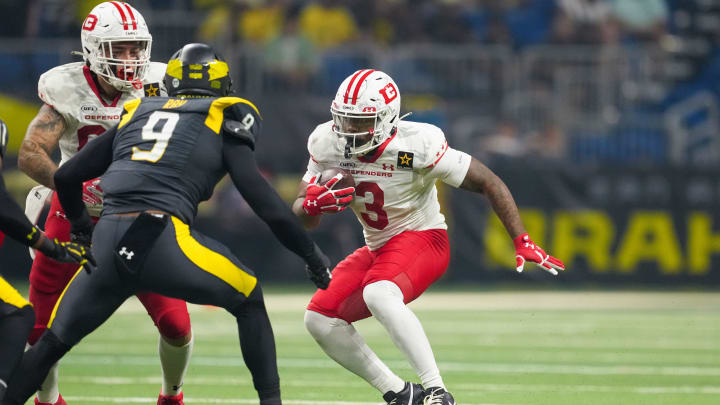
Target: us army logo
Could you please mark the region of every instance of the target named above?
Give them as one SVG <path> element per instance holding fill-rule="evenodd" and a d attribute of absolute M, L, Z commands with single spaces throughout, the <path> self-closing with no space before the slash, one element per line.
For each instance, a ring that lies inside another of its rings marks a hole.
<path fill-rule="evenodd" d="M 413 160 L 414 154 L 410 152 L 399 151 L 398 153 L 397 164 L 397 168 L 400 169 L 412 169 L 413 167 Z"/>
<path fill-rule="evenodd" d="M 160 96 L 159 87 L 159 83 L 150 83 L 144 85 L 144 92 L 146 97 L 155 97 Z"/>

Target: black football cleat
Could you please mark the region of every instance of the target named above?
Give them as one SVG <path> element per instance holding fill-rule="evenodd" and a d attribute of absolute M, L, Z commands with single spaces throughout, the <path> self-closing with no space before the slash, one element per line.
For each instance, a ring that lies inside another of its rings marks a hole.
<path fill-rule="evenodd" d="M 432 387 L 425 390 L 422 405 L 457 405 L 452 395 L 444 389 L 439 387 Z"/>
<path fill-rule="evenodd" d="M 406 382 L 404 388 L 397 393 L 390 391 L 384 394 L 383 398 L 387 403 L 389 405 L 421 405 L 424 394 L 423 387 L 419 384 Z"/>

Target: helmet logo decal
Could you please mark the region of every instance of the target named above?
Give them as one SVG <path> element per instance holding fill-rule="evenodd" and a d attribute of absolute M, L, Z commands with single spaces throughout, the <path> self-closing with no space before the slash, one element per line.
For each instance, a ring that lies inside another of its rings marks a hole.
<path fill-rule="evenodd" d="M 376 112 L 376 108 L 371 106 L 367 106 L 369 107 L 364 107 L 362 110 L 362 112 Z"/>
<path fill-rule="evenodd" d="M 93 31 L 98 21 L 98 17 L 92 14 L 89 14 L 83 24 L 82 29 L 88 31 Z"/>
<path fill-rule="evenodd" d="M 386 104 L 388 104 L 398 96 L 397 89 L 396 89 L 393 83 L 388 83 L 386 86 L 379 91 L 380 93 L 384 98 Z"/>

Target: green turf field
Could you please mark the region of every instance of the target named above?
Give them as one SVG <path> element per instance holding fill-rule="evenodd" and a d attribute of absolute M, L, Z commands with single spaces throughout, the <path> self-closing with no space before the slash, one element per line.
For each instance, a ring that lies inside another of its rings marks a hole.
<path fill-rule="evenodd" d="M 428 293 L 412 306 L 427 330 L 446 383 L 460 405 L 499 404 L 507 405 L 646 404 L 720 404 L 720 293 L 577 292 L 505 292 L 459 293 Z M 133 299 L 63 360 L 60 373 L 61 391 L 70 404 L 155 404 L 160 382 L 156 330 L 140 305 Z M 267 300 L 276 336 L 282 387 L 286 404 L 380 404 L 381 394 L 327 358 L 304 330 L 302 318 L 308 294 L 268 294 Z M 222 310 L 192 306 L 191 313 L 196 339 L 194 355 L 185 383 L 186 404 L 257 404 L 256 396 L 241 357 L 233 318 Z M 390 367 L 406 379 L 413 379 L 413 372 L 379 326 L 372 318 L 356 325 L 371 346 Z"/>

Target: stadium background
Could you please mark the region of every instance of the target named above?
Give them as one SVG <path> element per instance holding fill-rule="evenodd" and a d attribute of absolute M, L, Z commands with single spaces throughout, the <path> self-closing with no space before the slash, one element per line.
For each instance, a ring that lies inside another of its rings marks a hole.
<path fill-rule="evenodd" d="M 720 142 L 720 3 L 716 0 L 357 0 L 312 2 L 291 0 L 144 0 L 130 2 L 144 14 L 154 38 L 153 60 L 164 61 L 185 42 L 204 41 L 214 44 L 229 59 L 238 94 L 258 104 L 266 125 L 256 153 L 262 169 L 289 203 L 308 158 L 304 142 L 315 125 L 330 119 L 329 103 L 340 80 L 356 69 L 370 66 L 388 71 L 398 83 L 409 119 L 431 122 L 443 128 L 452 146 L 481 158 L 510 185 L 532 238 L 569 265 L 558 278 L 533 268 L 520 275 L 513 271 L 512 245 L 482 197 L 438 184 L 449 224 L 453 259 L 445 278 L 410 306 L 422 321 L 448 387 L 462 405 L 714 405 L 720 402 L 720 296 L 716 291 L 720 280 Z M 284 402 L 290 405 L 377 405 L 379 393 L 326 357 L 302 326 L 303 310 L 313 290 L 298 259 L 282 248 L 227 182 L 201 210 L 197 226 L 226 243 L 261 276 L 276 338 Z M 10 124 L 12 146 L 2 174 L 20 203 L 34 183 L 16 169 L 16 153 L 27 126 L 39 107 L 35 84 L 40 74 L 55 65 L 80 60 L 69 52 L 80 49 L 79 25 L 96 1 L 48 0 L 0 1 L 0 116 Z M 155 403 L 160 382 L 156 330 L 136 299 L 132 299 L 62 360 L 60 386 L 70 404 Z M 249 375 L 242 364 L 233 319 L 221 310 L 194 305 L 190 307 L 196 344 L 184 387 L 187 404 L 257 404 Z M 351 212 L 326 219 L 313 235 L 335 261 L 363 243 L 360 227 Z M 355 324 L 375 352 L 404 379 L 418 379 L 378 323 L 371 319 Z M 0 271 L 24 291 L 30 262 L 26 250 L 8 240 L 0 250 Z"/>
<path fill-rule="evenodd" d="M 554 280 L 534 272 L 520 278 L 509 270 L 514 262 L 511 244 L 483 198 L 440 185 L 443 206 L 449 220 L 453 259 L 444 283 L 528 280 L 563 284 L 588 283 L 639 285 L 673 284 L 716 287 L 720 281 L 720 234 L 718 202 L 720 198 L 720 3 L 710 0 L 531 0 L 421 1 L 169 0 L 131 1 L 144 14 L 153 35 L 153 60 L 164 61 L 185 42 L 202 41 L 216 45 L 230 62 L 237 94 L 255 102 L 263 113 L 265 129 L 256 152 L 262 169 L 289 202 L 308 158 L 304 142 L 314 126 L 329 119 L 329 103 L 342 79 L 357 69 L 370 66 L 384 70 L 397 80 L 403 99 L 403 111 L 414 112 L 408 119 L 430 122 L 443 128 L 451 145 L 481 158 L 510 185 L 533 239 L 569 264 L 567 273 Z M 35 87 L 40 74 L 56 65 L 80 59 L 70 53 L 80 47 L 78 26 L 97 1 L 38 0 L 24 2 L 0 1 L 0 12 L 9 17 L 0 29 L 0 116 L 9 123 L 12 141 L 4 175 L 19 202 L 34 183 L 14 168 L 16 152 L 28 122 L 40 106 Z M 267 281 L 304 282 L 301 262 L 281 247 L 227 182 L 202 209 L 197 227 L 227 243 Z M 326 219 L 314 235 L 335 261 L 362 244 L 361 230 L 351 212 Z M 10 242 L 0 252 L 3 272 L 24 279 L 29 258 Z"/>

